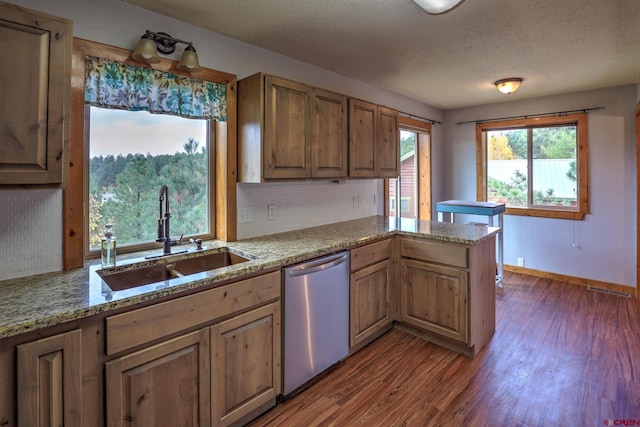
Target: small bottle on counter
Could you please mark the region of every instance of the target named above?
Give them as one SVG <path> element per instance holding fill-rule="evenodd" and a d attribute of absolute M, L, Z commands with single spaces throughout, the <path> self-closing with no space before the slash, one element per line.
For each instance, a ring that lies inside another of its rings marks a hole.
<path fill-rule="evenodd" d="M 103 268 L 108 267 L 114 267 L 116 264 L 116 239 L 112 229 L 113 225 L 111 224 L 106 224 L 105 227 L 104 237 L 102 238 L 101 245 L 101 262 Z"/>

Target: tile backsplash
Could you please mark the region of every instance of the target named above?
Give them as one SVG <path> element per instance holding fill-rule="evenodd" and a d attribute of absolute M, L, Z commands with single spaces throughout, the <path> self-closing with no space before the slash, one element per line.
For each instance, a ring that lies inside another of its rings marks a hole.
<path fill-rule="evenodd" d="M 238 224 L 238 239 L 269 234 L 365 217 L 383 213 L 383 202 L 379 199 L 382 192 L 382 180 L 345 180 L 338 182 L 308 182 L 253 184 L 238 184 L 238 212 L 242 209 L 249 214 L 249 221 Z M 63 228 L 62 190 L 0 190 L 0 280 L 62 270 Z M 269 219 L 269 205 L 274 206 L 273 219 Z"/>
<path fill-rule="evenodd" d="M 360 218 L 383 213 L 383 203 L 380 199 L 383 180 L 343 180 L 338 182 L 318 181 L 286 183 L 238 184 L 237 191 L 238 223 L 238 238 L 241 239 Z M 273 207 L 273 219 L 269 219 L 269 206 Z"/>
<path fill-rule="evenodd" d="M 61 270 L 63 266 L 62 259 L 62 190 L 33 190 L 0 190 L 0 280 Z"/>

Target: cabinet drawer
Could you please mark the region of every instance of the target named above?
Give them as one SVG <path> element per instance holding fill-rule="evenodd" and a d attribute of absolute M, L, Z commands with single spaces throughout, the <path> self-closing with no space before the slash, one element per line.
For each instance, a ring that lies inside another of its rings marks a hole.
<path fill-rule="evenodd" d="M 371 265 L 377 262 L 390 258 L 392 254 L 392 249 L 391 238 L 373 243 L 354 249 L 350 251 L 350 270 L 355 271 L 366 266 Z"/>
<path fill-rule="evenodd" d="M 268 301 L 279 298 L 281 286 L 280 271 L 271 273 L 222 286 L 195 294 L 179 298 L 132 311 L 112 316 L 106 318 L 106 355 L 114 354 L 214 320 Z"/>
<path fill-rule="evenodd" d="M 401 240 L 401 256 L 430 262 L 454 266 L 464 268 L 468 268 L 468 248 L 449 243 L 443 243 L 434 241 L 414 240 L 405 238 Z"/>

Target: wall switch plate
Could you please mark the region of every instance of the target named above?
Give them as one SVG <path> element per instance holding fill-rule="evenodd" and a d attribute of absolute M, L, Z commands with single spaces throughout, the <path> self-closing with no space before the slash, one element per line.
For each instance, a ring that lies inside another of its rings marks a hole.
<path fill-rule="evenodd" d="M 276 214 L 276 205 L 271 204 L 269 205 L 268 206 L 268 220 L 275 220 Z"/>
<path fill-rule="evenodd" d="M 250 223 L 252 220 L 251 207 L 240 207 L 238 210 L 238 217 L 237 219 L 239 224 L 248 223 Z"/>
<path fill-rule="evenodd" d="M 518 257 L 517 260 L 517 266 L 522 267 L 526 266 L 525 265 L 525 259 L 522 257 Z"/>

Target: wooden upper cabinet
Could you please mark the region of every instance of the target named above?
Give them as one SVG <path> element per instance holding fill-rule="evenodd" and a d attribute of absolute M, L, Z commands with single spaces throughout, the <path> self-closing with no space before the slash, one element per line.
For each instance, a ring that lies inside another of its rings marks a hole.
<path fill-rule="evenodd" d="M 238 81 L 238 182 L 258 183 L 273 180 L 298 180 L 320 178 L 336 179 L 341 178 L 381 178 L 398 177 L 400 168 L 398 114 L 395 110 L 357 99 L 350 99 L 346 96 L 274 76 L 259 73 Z"/>
<path fill-rule="evenodd" d="M 72 29 L 71 21 L 33 11 L 14 5 L 0 3 L 0 41 L 0 58 L 5 58 L 0 63 L 0 92 L 3 96 L 0 105 L 0 185 L 46 185 L 61 186 L 66 183 L 68 170 L 69 109 Z"/>
<path fill-rule="evenodd" d="M 376 160 L 375 164 L 376 170 L 376 177 L 381 178 L 395 178 L 399 176 L 400 166 L 398 112 L 389 108 L 378 106 L 377 111 L 376 155 Z"/>
<path fill-rule="evenodd" d="M 265 124 L 264 147 L 264 178 L 282 179 L 295 178 L 306 178 L 311 176 L 311 166 L 310 162 L 311 148 L 311 88 L 305 85 L 272 76 L 265 76 Z"/>
<path fill-rule="evenodd" d="M 342 178 L 347 176 L 348 144 L 348 123 L 347 96 L 315 88 L 312 93 L 313 97 L 313 130 L 311 156 L 312 172 L 312 177 Z"/>
<path fill-rule="evenodd" d="M 303 179 L 311 177 L 311 152 L 312 116 L 311 87 L 302 84 L 273 76 L 259 73 L 238 81 L 238 135 L 239 181 L 256 183 L 276 179 Z"/>
<path fill-rule="evenodd" d="M 375 138 L 377 126 L 376 117 L 376 105 L 365 101 L 354 99 L 349 99 L 349 176 L 359 178 L 371 178 L 375 177 Z"/>
<path fill-rule="evenodd" d="M 392 109 L 384 107 L 368 102 L 356 99 L 349 99 L 349 176 L 359 178 L 394 178 L 398 176 L 400 170 L 398 112 Z"/>

